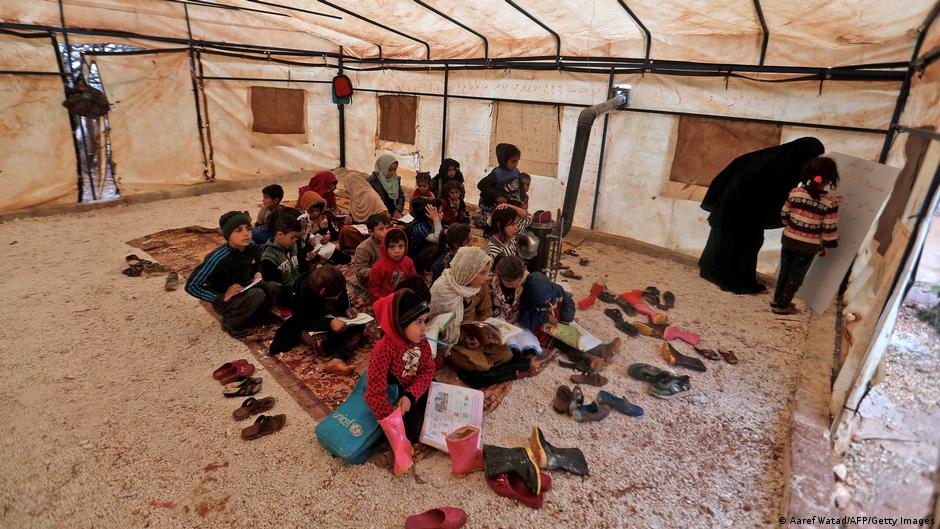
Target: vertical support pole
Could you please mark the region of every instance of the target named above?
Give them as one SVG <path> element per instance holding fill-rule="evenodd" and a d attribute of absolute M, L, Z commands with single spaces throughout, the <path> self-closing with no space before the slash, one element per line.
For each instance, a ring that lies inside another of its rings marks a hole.
<path fill-rule="evenodd" d="M 197 126 L 204 167 L 203 172 L 205 181 L 210 181 L 208 158 L 206 154 L 206 146 L 203 131 L 203 125 L 201 107 L 199 100 L 199 91 L 196 76 L 196 64 L 195 60 L 192 34 L 188 9 L 188 5 L 184 3 L 183 5 L 188 37 L 188 46 L 189 66 L 191 77 L 191 82 L 195 106 L 197 121 Z"/>
<path fill-rule="evenodd" d="M 80 150 L 76 136 L 76 116 L 67 111 L 69 118 L 76 161 L 77 195 L 77 202 L 82 202 L 82 189 L 83 181 L 81 165 L 81 155 Z M 67 97 L 69 84 L 68 77 L 66 70 L 66 59 L 63 58 L 55 33 L 51 32 L 49 34 L 56 58 L 63 86 L 64 93 Z M 65 35 L 64 24 L 63 24 L 63 32 Z M 65 50 L 68 51 L 68 45 Z"/>
<path fill-rule="evenodd" d="M 338 104 L 339 134 L 339 166 L 346 168 L 345 125 L 345 105 Z M 343 60 L 344 51 L 342 45 L 340 48 L 340 55 L 338 61 L 338 72 L 341 76 L 343 73 Z M 333 91 L 332 84 L 330 90 Z"/>
<path fill-rule="evenodd" d="M 441 157 L 441 165 L 446 157 L 447 127 L 448 90 L 449 80 L 449 67 L 447 63 L 445 63 L 444 74 L 443 106 L 442 117 Z"/>
<path fill-rule="evenodd" d="M 195 55 L 196 63 L 198 66 L 198 84 L 202 97 L 202 102 L 204 114 L 204 127 L 207 150 L 207 158 L 209 169 L 209 181 L 215 181 L 216 171 L 214 161 L 214 151 L 211 136 L 211 121 L 209 112 L 208 101 L 205 89 L 204 78 L 204 71 L 203 64 L 201 60 L 201 52 L 196 51 Z"/>
<path fill-rule="evenodd" d="M 609 112 L 604 115 L 604 122 L 602 132 L 597 174 L 596 176 L 595 191 L 592 206 L 591 230 L 595 230 L 598 204 L 599 193 L 604 164 L 604 160 L 609 117 Z M 608 83 L 608 92 L 607 96 L 611 97 L 611 93 L 613 88 L 614 76 L 614 68 L 611 68 Z"/>

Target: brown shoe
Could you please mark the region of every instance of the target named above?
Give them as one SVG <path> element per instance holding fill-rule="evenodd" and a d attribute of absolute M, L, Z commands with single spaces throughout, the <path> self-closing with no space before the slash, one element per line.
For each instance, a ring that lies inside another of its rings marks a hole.
<path fill-rule="evenodd" d="M 241 437 L 245 440 L 252 440 L 280 431 L 283 427 L 286 421 L 286 415 L 281 414 L 273 416 L 261 415 L 256 419 L 254 424 L 242 430 Z"/>
<path fill-rule="evenodd" d="M 339 358 L 333 358 L 323 365 L 323 371 L 340 376 L 350 376 L 355 372 L 355 368 L 349 365 Z"/>
<path fill-rule="evenodd" d="M 553 408 L 557 413 L 568 414 L 572 397 L 572 391 L 567 385 L 561 385 L 557 388 L 553 403 Z"/>
<path fill-rule="evenodd" d="M 703 362 L 697 358 L 681 354 L 677 349 L 667 342 L 663 342 L 662 351 L 669 364 L 678 367 L 683 367 L 694 371 L 705 372 L 706 368 Z"/>
<path fill-rule="evenodd" d="M 615 353 L 619 351 L 622 342 L 619 337 L 610 342 L 598 345 L 585 352 L 595 357 L 602 358 L 606 364 L 610 364 Z"/>
<path fill-rule="evenodd" d="M 601 387 L 607 384 L 608 380 L 603 376 L 596 372 L 590 372 L 588 373 L 574 374 L 570 376 L 571 382 L 577 384 L 584 384 Z"/>
<path fill-rule="evenodd" d="M 243 402 L 240 408 L 233 411 L 233 418 L 238 421 L 243 420 L 252 415 L 263 413 L 271 409 L 275 403 L 275 397 L 267 397 L 260 399 L 255 399 L 254 397 L 250 397 Z"/>

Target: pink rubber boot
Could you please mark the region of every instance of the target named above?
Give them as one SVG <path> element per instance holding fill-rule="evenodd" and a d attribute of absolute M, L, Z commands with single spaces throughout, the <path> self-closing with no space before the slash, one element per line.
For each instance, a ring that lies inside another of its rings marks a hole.
<path fill-rule="evenodd" d="M 394 457 L 394 468 L 393 473 L 397 476 L 402 474 L 408 470 L 412 465 L 413 446 L 407 438 L 403 421 L 402 413 L 400 408 L 396 407 L 393 412 L 383 419 L 377 420 L 384 432 L 392 448 Z"/>
<path fill-rule="evenodd" d="M 479 446 L 480 428 L 473 426 L 462 426 L 445 437 L 451 460 L 453 474 L 460 478 L 469 473 L 483 468 L 483 454 Z"/>
<path fill-rule="evenodd" d="M 684 330 L 674 325 L 670 325 L 665 330 L 663 334 L 663 339 L 666 341 L 677 339 L 681 340 L 693 346 L 697 345 L 700 341 L 700 336 L 692 332 Z"/>
<path fill-rule="evenodd" d="M 633 303 L 634 306 L 639 313 L 646 315 L 651 323 L 658 325 L 668 322 L 668 316 L 666 313 L 658 312 L 649 307 L 647 304 L 641 301 L 640 303 Z"/>

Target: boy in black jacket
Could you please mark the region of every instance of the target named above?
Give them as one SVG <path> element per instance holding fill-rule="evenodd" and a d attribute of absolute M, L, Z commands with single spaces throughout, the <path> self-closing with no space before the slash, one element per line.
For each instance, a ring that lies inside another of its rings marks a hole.
<path fill-rule="evenodd" d="M 222 328 L 235 338 L 248 334 L 247 325 L 252 316 L 272 307 L 280 292 L 280 284 L 268 281 L 261 281 L 251 288 L 242 292 L 243 287 L 262 277 L 259 261 L 261 246 L 251 245 L 251 220 L 245 212 L 231 211 L 221 215 L 219 222 L 226 243 L 211 252 L 195 270 L 187 281 L 185 289 L 190 295 L 211 303 L 214 310 L 222 316 Z"/>

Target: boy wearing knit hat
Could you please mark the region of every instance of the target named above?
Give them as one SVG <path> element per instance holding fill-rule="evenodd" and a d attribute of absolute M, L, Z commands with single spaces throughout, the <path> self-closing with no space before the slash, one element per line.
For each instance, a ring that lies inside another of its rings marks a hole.
<path fill-rule="evenodd" d="M 249 321 L 254 315 L 272 307 L 280 292 L 280 286 L 277 282 L 261 281 L 248 290 L 241 291 L 246 286 L 262 277 L 259 259 L 261 246 L 251 244 L 251 221 L 246 212 L 230 211 L 220 217 L 219 224 L 226 243 L 209 253 L 201 264 L 196 267 L 186 284 L 185 291 L 195 297 L 210 303 L 215 311 L 222 316 L 222 328 L 234 337 L 246 336 Z"/>

